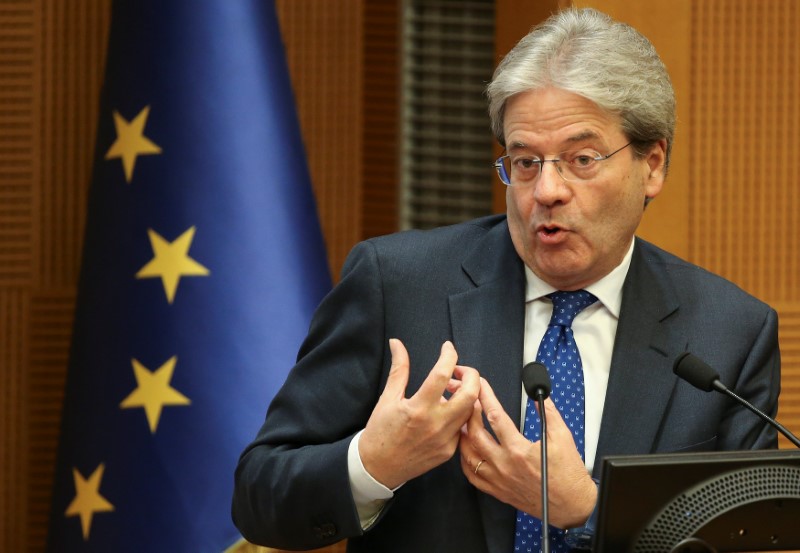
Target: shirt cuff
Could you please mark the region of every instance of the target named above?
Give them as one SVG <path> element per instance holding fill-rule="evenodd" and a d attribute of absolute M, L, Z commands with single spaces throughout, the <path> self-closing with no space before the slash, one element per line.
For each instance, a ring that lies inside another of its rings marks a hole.
<path fill-rule="evenodd" d="M 383 485 L 372 477 L 364 467 L 359 452 L 358 445 L 363 430 L 355 435 L 351 441 L 348 450 L 348 471 L 351 490 L 356 508 L 358 513 L 362 530 L 368 530 L 375 522 L 389 499 L 393 497 L 395 492 L 399 487 L 392 490 Z"/>
<path fill-rule="evenodd" d="M 598 511 L 598 502 L 595 507 L 589 518 L 583 526 L 575 528 L 567 529 L 564 538 L 566 543 L 571 549 L 581 551 L 590 551 L 594 537 L 596 526 Z M 593 479 L 593 480 L 599 489 L 599 480 Z"/>

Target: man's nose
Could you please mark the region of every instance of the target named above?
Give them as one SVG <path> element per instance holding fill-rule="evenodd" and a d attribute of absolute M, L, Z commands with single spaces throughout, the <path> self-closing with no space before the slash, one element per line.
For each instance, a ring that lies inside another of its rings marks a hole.
<path fill-rule="evenodd" d="M 560 200 L 563 201 L 569 193 L 569 189 L 562 175 L 557 162 L 548 161 L 542 163 L 540 174 L 536 178 L 534 196 L 537 202 L 544 205 L 551 205 Z"/>

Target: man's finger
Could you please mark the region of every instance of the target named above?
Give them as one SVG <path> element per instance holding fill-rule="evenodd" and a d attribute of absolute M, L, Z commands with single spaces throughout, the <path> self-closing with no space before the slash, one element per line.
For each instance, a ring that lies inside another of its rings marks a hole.
<path fill-rule="evenodd" d="M 457 353 L 453 345 L 450 341 L 446 341 L 442 345 L 439 358 L 420 388 L 416 395 L 424 402 L 438 402 L 445 391 L 453 374 L 456 363 L 458 358 Z"/>
<path fill-rule="evenodd" d="M 398 399 L 404 399 L 406 388 L 408 383 L 410 366 L 409 356 L 405 347 L 399 339 L 393 338 L 389 340 L 390 351 L 392 356 L 392 361 L 387 381 L 384 390 L 383 395 Z"/>
<path fill-rule="evenodd" d="M 574 441 L 574 437 L 571 431 L 566 424 L 560 412 L 551 399 L 547 398 L 545 401 L 545 412 L 547 419 L 547 425 L 548 437 L 552 437 L 554 439 L 558 437 L 568 438 Z"/>
<path fill-rule="evenodd" d="M 485 432 L 482 414 L 482 407 L 479 401 L 473 403 L 473 410 L 467 422 L 467 432 L 473 439 L 481 432 Z"/>
<path fill-rule="evenodd" d="M 459 444 L 459 448 L 463 459 L 468 462 L 469 460 L 478 456 L 474 438 L 476 430 L 483 431 L 483 424 L 481 406 L 476 402 L 473 408 L 473 412 L 461 430 L 461 435 Z"/>
<path fill-rule="evenodd" d="M 452 377 L 448 383 L 446 390 L 450 393 L 452 394 L 456 392 L 460 388 L 462 384 L 460 380 L 453 378 Z"/>
<path fill-rule="evenodd" d="M 519 430 L 503 408 L 486 379 L 481 379 L 481 385 L 479 398 L 485 415 L 498 440 L 501 444 L 507 441 L 512 437 L 519 434 Z"/>
<path fill-rule="evenodd" d="M 466 410 L 472 405 L 479 396 L 482 380 L 478 371 L 474 368 L 457 365 L 454 368 L 454 376 L 460 380 L 461 384 L 458 390 L 450 397 L 451 408 L 457 411 Z"/>

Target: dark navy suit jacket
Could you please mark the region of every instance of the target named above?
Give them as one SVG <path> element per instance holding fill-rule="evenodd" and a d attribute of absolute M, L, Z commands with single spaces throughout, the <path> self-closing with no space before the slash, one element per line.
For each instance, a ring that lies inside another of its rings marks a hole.
<path fill-rule="evenodd" d="M 388 338 L 401 338 L 409 352 L 412 366 L 407 397 L 417 390 L 437 359 L 444 340 L 453 340 L 461 364 L 475 367 L 488 380 L 513 421 L 520 418 L 525 279 L 523 264 L 513 248 L 505 216 L 495 216 L 430 231 L 411 231 L 369 240 L 356 246 L 346 262 L 339 285 L 322 301 L 288 380 L 270 406 L 265 423 L 241 457 L 236 476 L 232 516 L 245 537 L 254 542 L 286 549 L 313 549 L 348 537 L 349 552 L 396 552 L 511 553 L 516 509 L 474 489 L 461 472 L 458 456 L 401 487 L 370 531 L 362 532 L 348 483 L 347 452 L 352 435 L 363 428 L 384 386 L 390 365 Z M 596 458 L 595 477 L 605 455 L 762 448 L 776 447 L 776 431 L 720 394 L 706 394 L 675 378 L 672 363 L 681 352 L 691 351 L 720 372 L 722 382 L 768 414 L 776 415 L 780 373 L 776 312 L 731 283 L 637 238 L 625 284 Z"/>

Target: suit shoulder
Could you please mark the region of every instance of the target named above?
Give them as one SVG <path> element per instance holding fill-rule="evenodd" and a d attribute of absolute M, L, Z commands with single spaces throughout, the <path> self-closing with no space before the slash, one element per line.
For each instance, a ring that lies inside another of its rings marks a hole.
<path fill-rule="evenodd" d="M 644 240 L 637 239 L 640 251 L 646 261 L 664 272 L 672 281 L 681 295 L 692 294 L 708 299 L 716 297 L 722 293 L 727 300 L 742 305 L 748 305 L 756 310 L 771 309 L 766 303 L 744 290 L 737 284 L 700 266 L 683 259 Z"/>
<path fill-rule="evenodd" d="M 427 229 L 410 229 L 368 239 L 367 241 L 377 245 L 389 245 L 403 242 L 409 240 L 417 241 L 421 240 L 434 241 L 440 240 L 449 241 L 455 239 L 484 234 L 496 226 L 505 223 L 507 217 L 503 214 L 488 216 L 454 224 Z"/>
<path fill-rule="evenodd" d="M 369 239 L 357 244 L 349 254 L 342 271 L 342 277 L 360 266 L 379 273 L 388 279 L 415 279 L 419 282 L 433 282 L 432 276 L 453 275 L 461 272 L 461 265 L 478 244 L 482 243 L 490 235 L 497 237 L 501 242 L 510 240 L 505 215 L 495 215 L 448 226 L 440 227 L 428 230 L 408 230 Z"/>
<path fill-rule="evenodd" d="M 506 215 L 493 215 L 456 224 L 424 230 L 407 230 L 366 240 L 365 242 L 375 248 L 379 255 L 390 255 L 394 257 L 430 258 L 436 255 L 444 255 L 449 259 L 453 256 L 460 257 L 467 246 L 486 234 L 499 225 L 505 225 Z"/>

